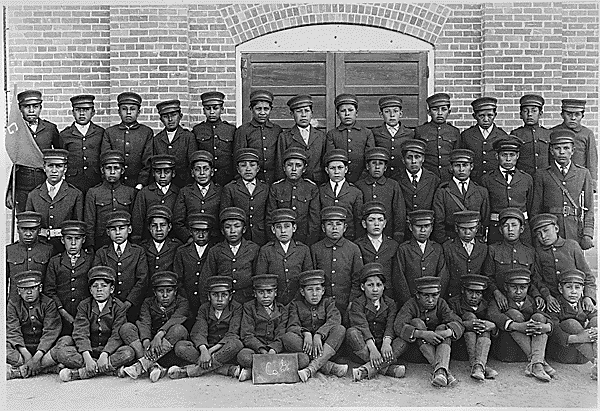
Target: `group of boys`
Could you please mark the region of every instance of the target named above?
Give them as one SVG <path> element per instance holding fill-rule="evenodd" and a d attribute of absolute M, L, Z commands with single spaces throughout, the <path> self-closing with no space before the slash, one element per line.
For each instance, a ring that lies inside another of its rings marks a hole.
<path fill-rule="evenodd" d="M 237 128 L 220 119 L 225 97 L 220 91 L 201 94 L 206 120 L 189 131 L 181 127 L 182 112 L 178 99 L 156 104 L 164 129 L 155 136 L 150 128 L 136 122 L 143 98 L 130 91 L 117 96 L 121 123 L 104 130 L 93 123 L 94 96 L 82 95 L 71 98 L 75 122 L 60 133 L 53 124 L 39 118 L 42 94 L 31 90 L 18 94 L 20 109 L 44 155 L 43 170 L 16 167 L 16 193 L 7 193 L 7 205 L 17 207 L 18 242 L 7 246 L 7 378 L 27 377 L 42 372 L 59 372 L 62 381 L 89 378 L 102 372 L 135 378 L 148 374 L 153 383 L 168 374 L 170 378 L 195 377 L 212 371 L 244 380 L 250 379 L 254 354 L 298 352 L 299 378 L 305 382 L 318 371 L 343 378 L 348 366 L 334 362 L 341 353 L 364 365 L 351 370 L 354 381 L 380 374 L 401 378 L 406 372 L 399 359 L 422 357 L 433 365 L 432 384 L 439 387 L 457 384 L 449 369 L 451 346 L 463 341 L 474 380 L 492 379 L 498 374 L 486 364 L 492 340 L 507 335 L 527 356 L 526 374 L 547 382 L 557 375 L 545 358 L 548 337 L 554 351 L 576 350 L 581 357 L 594 363 L 592 375 L 596 376 L 596 337 L 595 280 L 582 251 L 593 246 L 593 194 L 597 161 L 594 135 L 580 124 L 586 102 L 563 99 L 562 124 L 549 131 L 538 124 L 545 100 L 539 95 L 523 95 L 520 114 L 525 125 L 507 134 L 494 124 L 497 100 L 487 96 L 472 102 L 475 125 L 462 133 L 447 122 L 451 97 L 441 92 L 426 99 L 431 121 L 412 130 L 401 124 L 402 99 L 389 95 L 378 100 L 384 124 L 371 130 L 357 122 L 358 99 L 349 93 L 335 97 L 339 126 L 325 133 L 312 125 L 312 97 L 299 94 L 287 102 L 296 125 L 284 131 L 269 119 L 274 97 L 269 91 L 255 90 L 250 97 L 251 121 Z M 501 361 L 511 349 L 508 345 L 494 352 Z"/>

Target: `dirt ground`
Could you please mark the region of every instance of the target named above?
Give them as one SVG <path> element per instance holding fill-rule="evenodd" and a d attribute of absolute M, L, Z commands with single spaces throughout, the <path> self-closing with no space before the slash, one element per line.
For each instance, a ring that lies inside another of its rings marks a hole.
<path fill-rule="evenodd" d="M 251 381 L 241 383 L 229 377 L 213 375 L 190 379 L 172 380 L 167 378 L 152 384 L 147 378 L 135 380 L 104 376 L 91 380 L 62 383 L 56 375 L 45 375 L 25 380 L 8 381 L 6 387 L 7 410 L 58 409 L 83 409 L 96 408 L 111 409 L 160 407 L 164 408 L 303 407 L 428 407 L 458 407 L 462 409 L 469 407 L 512 407 L 518 409 L 533 407 L 544 409 L 584 408 L 595 409 L 598 403 L 598 385 L 589 377 L 591 364 L 573 365 L 551 363 L 559 373 L 559 379 L 548 383 L 543 383 L 524 375 L 525 363 L 503 363 L 493 360 L 489 364 L 499 372 L 498 379 L 481 382 L 470 379 L 468 362 L 451 361 L 451 370 L 460 383 L 451 388 L 433 388 L 429 382 L 430 366 L 423 364 L 407 364 L 407 376 L 401 380 L 379 375 L 371 380 L 355 383 L 348 377 L 340 379 L 319 374 L 306 383 L 265 385 L 253 385 Z"/>

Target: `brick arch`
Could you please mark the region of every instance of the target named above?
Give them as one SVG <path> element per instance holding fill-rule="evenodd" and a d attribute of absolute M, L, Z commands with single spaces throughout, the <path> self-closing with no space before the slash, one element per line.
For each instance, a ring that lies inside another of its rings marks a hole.
<path fill-rule="evenodd" d="M 432 44 L 436 42 L 451 11 L 447 6 L 435 4 L 380 3 L 382 4 L 239 4 L 223 6 L 220 10 L 221 15 L 234 41 L 237 45 L 266 34 L 290 28 L 316 24 L 352 24 L 384 28 L 412 36 Z"/>

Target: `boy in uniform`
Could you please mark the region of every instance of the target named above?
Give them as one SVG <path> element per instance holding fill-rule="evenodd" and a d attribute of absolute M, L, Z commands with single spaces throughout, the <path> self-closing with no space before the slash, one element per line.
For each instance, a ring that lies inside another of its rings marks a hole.
<path fill-rule="evenodd" d="M 154 273 L 162 271 L 172 271 L 176 251 L 182 244 L 178 239 L 169 237 L 172 226 L 171 224 L 172 216 L 171 210 L 166 206 L 158 204 L 150 207 L 147 214 L 148 224 L 151 238 L 142 241 L 140 245 L 145 251 L 148 264 L 148 277 L 151 278 Z"/>
<path fill-rule="evenodd" d="M 358 368 L 353 369 L 353 381 L 359 381 L 365 378 L 370 378 L 378 373 L 401 379 L 405 374 L 405 366 L 394 364 L 398 360 L 404 345 L 402 341 L 396 339 L 393 327 L 397 312 L 395 300 L 384 295 L 386 281 L 381 264 L 377 263 L 368 263 L 363 266 L 361 273 L 361 289 L 364 293 L 353 302 L 349 311 L 350 326 L 346 331 L 346 340 L 354 355 L 360 359 L 364 364 Z"/>
<path fill-rule="evenodd" d="M 361 218 L 361 212 L 363 201 L 363 192 L 352 183 L 346 181 L 346 177 L 348 170 L 348 158 L 344 149 L 333 149 L 326 153 L 322 163 L 326 164 L 325 170 L 328 176 L 328 181 L 319 187 L 319 196 L 321 207 L 334 206 L 340 206 L 345 208 L 347 216 L 346 223 L 347 230 L 345 236 L 351 241 L 362 234 L 362 228 L 360 224 Z"/>
<path fill-rule="evenodd" d="M 6 282 L 9 292 L 9 298 L 17 298 L 17 289 L 13 279 L 14 275 L 20 272 L 32 270 L 40 271 L 44 279 L 49 261 L 52 255 L 53 247 L 39 240 L 39 236 L 40 226 L 42 218 L 41 214 L 30 211 L 24 211 L 16 215 L 17 224 L 18 241 L 6 246 L 6 269 L 5 274 Z"/>
<path fill-rule="evenodd" d="M 236 152 L 236 163 L 239 177 L 227 184 L 223 189 L 220 202 L 221 211 L 228 207 L 237 207 L 242 208 L 247 213 L 248 219 L 246 226 L 245 238 L 254 242 L 260 246 L 264 245 L 267 240 L 266 232 L 266 207 L 269 189 L 266 183 L 256 178 L 259 171 L 259 155 L 258 151 L 252 148 L 244 148 Z"/>
<path fill-rule="evenodd" d="M 214 176 L 214 157 L 209 151 L 200 150 L 193 153 L 190 160 L 191 170 L 194 182 L 181 189 L 177 197 L 173 212 L 173 217 L 174 235 L 184 243 L 191 242 L 192 238 L 188 229 L 185 225 L 186 219 L 189 214 L 198 213 L 206 213 L 213 216 L 217 216 L 219 212 L 220 202 L 222 187 L 212 181 Z M 213 232 L 214 238 L 220 238 L 218 232 Z"/>
<path fill-rule="evenodd" d="M 394 332 L 405 342 L 399 349 L 400 354 L 406 350 L 408 344 L 416 342 L 422 354 L 434 368 L 431 382 L 434 387 L 455 386 L 458 382 L 455 377 L 450 373 L 449 368 L 451 349 L 451 342 L 460 339 L 464 331 L 464 326 L 459 318 L 450 308 L 445 300 L 439 296 L 442 288 L 440 277 L 425 276 L 415 279 L 415 293 L 400 309 L 394 321 Z"/>
<path fill-rule="evenodd" d="M 59 313 L 62 318 L 62 335 L 71 335 L 78 304 L 84 299 L 90 296 L 87 280 L 87 273 L 91 269 L 94 258 L 93 251 L 84 249 L 86 223 L 82 221 L 68 220 L 61 223 L 61 240 L 65 247 L 65 251 L 52 257 L 49 262 L 44 283 L 45 294 L 55 301 Z"/>
<path fill-rule="evenodd" d="M 176 159 L 174 156 L 166 154 L 160 155 L 153 155 L 150 160 L 152 169 L 153 181 L 138 192 L 133 205 L 132 216 L 132 241 L 137 242 L 151 238 L 148 229 L 148 218 L 147 213 L 150 207 L 157 205 L 165 205 L 172 213 L 179 191 L 179 187 L 173 183 L 173 179 L 176 174 L 175 169 Z"/>
<path fill-rule="evenodd" d="M 124 211 L 131 212 L 136 194 L 136 189 L 122 184 L 121 178 L 124 168 L 124 159 L 121 153 L 115 150 L 109 150 L 101 154 L 102 173 L 104 181 L 100 184 L 88 190 L 85 198 L 84 209 L 84 216 L 83 220 L 87 222 L 85 247 L 92 247 L 96 250 L 110 242 L 106 234 L 106 223 L 108 214 L 114 211 Z"/>
<path fill-rule="evenodd" d="M 381 117 L 383 118 L 383 124 L 371 129 L 373 134 L 376 147 L 382 147 L 386 148 L 389 156 L 387 164 L 389 168 L 386 171 L 386 176 L 390 176 L 397 172 L 399 172 L 403 169 L 404 165 L 402 160 L 401 149 L 402 144 L 405 140 L 414 138 L 415 134 L 413 130 L 406 127 L 400 120 L 402 116 L 402 100 L 399 96 L 389 95 L 380 98 L 378 102 Z M 366 160 L 367 164 L 370 161 Z"/>
<path fill-rule="evenodd" d="M 505 276 L 505 288 L 509 306 L 505 309 L 500 309 L 495 301 L 491 301 L 489 309 L 489 318 L 495 323 L 497 328 L 509 333 L 513 339 L 523 351 L 529 360 L 525 373 L 528 376 L 533 376 L 541 381 L 548 382 L 558 374 L 545 360 L 545 356 L 548 334 L 552 333 L 552 323 L 541 311 L 537 309 L 533 300 L 528 294 L 528 289 L 531 279 L 531 272 L 525 268 L 516 268 L 506 271 Z"/>
<path fill-rule="evenodd" d="M 27 90 L 17 94 L 19 109 L 26 124 L 40 150 L 60 147 L 59 137 L 59 133 L 55 124 L 39 117 L 42 109 L 42 92 L 35 90 Z M 16 166 L 16 175 L 11 174 L 11 178 L 8 184 L 8 188 L 6 196 L 6 204 L 8 208 L 16 207 L 17 212 L 25 211 L 25 207 L 28 193 L 44 182 L 46 178 L 43 169 L 24 166 Z M 12 178 L 16 178 L 15 183 L 15 204 L 12 204 Z"/>
<path fill-rule="evenodd" d="M 236 129 L 234 137 L 234 153 L 240 149 L 248 147 L 256 149 L 260 154 L 260 172 L 259 176 L 266 184 L 271 185 L 275 180 L 276 170 L 282 165 L 276 163 L 277 157 L 276 153 L 277 149 L 278 140 L 282 130 L 280 126 L 271 122 L 269 118 L 273 105 L 274 98 L 272 93 L 266 90 L 255 90 L 250 95 L 250 109 L 252 113 L 252 120 Z"/>
<path fill-rule="evenodd" d="M 463 335 L 471 368 L 471 377 L 477 380 L 494 379 L 499 373 L 487 365 L 489 351 L 491 346 L 491 337 L 497 335 L 498 330 L 493 322 L 488 320 L 487 309 L 488 311 L 488 304 L 482 296 L 487 288 L 488 280 L 486 276 L 475 274 L 465 274 L 461 279 L 461 292 L 449 299 L 448 303 L 450 307 L 462 320 L 465 330 Z"/>
<path fill-rule="evenodd" d="M 8 301 L 6 309 L 6 352 L 7 380 L 15 378 L 25 378 L 36 375 L 41 372 L 49 372 L 48 368 L 57 364 L 53 356 L 54 348 L 61 331 L 61 321 L 54 301 L 42 293 L 42 275 L 40 271 L 31 270 L 17 273 L 14 278 L 19 297 Z"/>
<path fill-rule="evenodd" d="M 141 110 L 142 97 L 138 94 L 133 92 L 123 92 L 117 96 L 118 112 L 121 120 L 120 124 L 114 125 L 107 128 L 104 133 L 101 145 L 101 154 L 109 150 L 116 150 L 120 152 L 124 159 L 124 167 L 122 181 L 123 184 L 130 187 L 135 187 L 138 191 L 144 186 L 148 184 L 149 174 L 149 170 L 145 170 L 146 165 L 152 153 L 145 148 L 150 146 L 154 133 L 151 128 L 143 124 L 136 122 Z"/>
<path fill-rule="evenodd" d="M 296 230 L 296 214 L 292 209 L 275 209 L 271 214 L 272 231 L 276 238 L 260 248 L 256 265 L 255 273 L 278 273 L 278 301 L 286 306 L 298 295 L 299 286 L 298 281 L 300 273 L 312 269 L 313 265 L 309 247 L 302 243 L 293 239 L 293 235 Z"/>
<path fill-rule="evenodd" d="M 488 245 L 503 241 L 499 221 L 499 212 L 508 207 L 516 207 L 522 212 L 524 219 L 524 225 L 521 240 L 526 244 L 531 245 L 531 234 L 528 222 L 528 212 L 531 208 L 533 199 L 533 178 L 528 174 L 516 168 L 520 153 L 522 142 L 517 138 L 510 136 L 506 138 L 501 138 L 495 141 L 493 145 L 500 168 L 493 170 L 482 177 L 481 185 L 488 190 L 490 210 L 490 224 L 487 234 Z"/>
<path fill-rule="evenodd" d="M 373 134 L 371 130 L 357 122 L 358 101 L 356 96 L 352 94 L 341 94 L 335 97 L 334 103 L 336 108 L 336 114 L 341 123 L 337 127 L 327 132 L 326 137 L 326 152 L 336 149 L 341 149 L 345 150 L 348 160 L 348 171 L 347 180 L 352 183 L 358 181 L 365 169 L 364 155 L 367 150 L 376 146 Z"/>
<path fill-rule="evenodd" d="M 424 156 L 424 168 L 436 175 L 441 181 L 446 181 L 450 180 L 451 176 L 447 171 L 450 164 L 449 159 L 452 150 L 459 148 L 461 144 L 461 135 L 459 129 L 448 123 L 447 119 L 451 111 L 450 96 L 445 93 L 438 93 L 428 97 L 426 100 L 428 108 L 428 114 L 431 120 L 415 128 L 415 138 L 424 141 L 426 146 Z"/>
<path fill-rule="evenodd" d="M 100 150 L 104 128 L 95 124 L 92 120 L 95 114 L 95 108 L 94 104 L 95 96 L 91 95 L 78 95 L 70 98 L 74 120 L 72 124 L 60 132 L 59 139 L 59 147 L 65 149 L 69 152 L 68 161 L 69 166 L 66 175 L 66 181 L 81 190 L 84 196 L 90 188 L 102 182 L 102 176 L 100 172 Z"/>
<path fill-rule="evenodd" d="M 286 102 L 294 119 L 295 124 L 291 129 L 283 131 L 279 137 L 277 149 L 277 164 L 283 164 L 282 157 L 288 148 L 293 147 L 298 147 L 306 150 L 307 164 L 305 171 L 305 178 L 309 179 L 319 185 L 326 181 L 326 176 L 323 171 L 322 159 L 325 152 L 325 148 L 326 136 L 324 132 L 312 126 L 311 124 L 313 112 L 312 108 L 313 104 L 312 97 L 307 95 L 298 95 L 291 98 Z M 276 174 L 278 179 L 284 178 L 285 174 L 283 168 L 278 168 Z"/>
<path fill-rule="evenodd" d="M 216 183 L 223 187 L 235 178 L 234 166 L 233 162 L 235 126 L 221 119 L 225 95 L 217 91 L 210 91 L 201 94 L 200 97 L 202 102 L 203 110 L 206 120 L 194 126 L 193 130 L 199 150 L 204 150 L 210 152 L 214 158 L 214 178 Z"/>
<path fill-rule="evenodd" d="M 289 317 L 287 327 L 288 332 L 281 338 L 287 351 L 298 353 L 298 374 L 301 380 L 305 382 L 319 371 L 327 375 L 333 374 L 338 377 L 345 377 L 347 370 L 347 365 L 340 365 L 330 361 L 342 345 L 346 329 L 341 323 L 341 316 L 333 298 L 324 296 L 324 290 L 325 276 L 323 270 L 308 270 L 300 273 L 300 291 L 301 297 L 293 301 L 288 308 Z"/>
<path fill-rule="evenodd" d="M 132 363 L 135 359 L 135 352 L 130 346 L 124 345 L 119 335 L 119 330 L 126 321 L 127 306 L 120 300 L 113 296 L 116 273 L 112 268 L 105 266 L 95 266 L 88 272 L 88 282 L 91 295 L 79 304 L 73 330 L 73 336 L 63 336 L 58 343 L 62 346 L 56 350 L 55 358 L 67 367 L 61 370 L 59 374 L 60 379 L 64 382 L 81 379 L 88 379 L 100 374 L 113 374 L 118 370 L 118 374 L 125 376 L 121 368 Z"/>
<path fill-rule="evenodd" d="M 282 157 L 286 178 L 273 183 L 270 187 L 266 210 L 267 220 L 267 226 L 271 226 L 270 216 L 276 208 L 288 208 L 294 210 L 297 214 L 297 226 L 296 239 L 310 246 L 318 239 L 319 214 L 321 207 L 319 196 L 319 189 L 315 183 L 302 177 L 308 158 L 304 149 L 297 147 L 290 147 Z"/>
<path fill-rule="evenodd" d="M 524 124 L 520 127 L 511 131 L 510 134 L 515 136 L 523 142 L 523 144 L 520 149 L 520 154 L 517 163 L 518 169 L 534 177 L 538 169 L 545 169 L 549 164 L 549 153 L 550 131 L 539 124 L 539 121 L 543 113 L 543 108 L 545 101 L 542 96 L 533 94 L 528 94 L 520 97 L 520 117 Z"/>
<path fill-rule="evenodd" d="M 481 97 L 470 103 L 473 109 L 473 117 L 477 123 L 461 133 L 461 143 L 460 148 L 465 148 L 471 150 L 474 154 L 474 166 L 472 178 L 479 184 L 483 175 L 498 168 L 498 161 L 495 156 L 493 148 L 494 141 L 507 135 L 505 131 L 495 125 L 494 121 L 497 114 L 497 99 L 492 97 Z"/>
<path fill-rule="evenodd" d="M 442 296 L 446 295 L 449 280 L 449 276 L 444 257 L 442 246 L 430 239 L 434 222 L 434 215 L 432 210 L 418 210 L 408 213 L 409 222 L 413 237 L 399 246 L 396 256 L 396 275 L 392 277 L 394 282 L 393 287 L 399 298 L 401 304 L 406 303 L 415 292 L 418 278 L 426 276 L 440 277 L 440 290 Z"/>
<path fill-rule="evenodd" d="M 61 242 L 60 224 L 64 221 L 72 219 L 79 220 L 83 219 L 83 196 L 82 192 L 64 180 L 67 164 L 68 151 L 60 149 L 45 149 L 43 153 L 44 163 L 43 168 L 46 175 L 46 181 L 38 186 L 27 195 L 26 210 L 38 212 L 42 215 L 42 221 L 40 233 L 53 248 L 53 254 L 61 252 L 64 248 Z"/>
<path fill-rule="evenodd" d="M 433 208 L 435 215 L 435 223 L 433 235 L 434 240 L 441 244 L 456 236 L 453 217 L 454 213 L 458 211 L 478 211 L 481 217 L 478 237 L 485 238 L 485 234 L 489 221 L 489 195 L 487 189 L 476 183 L 472 177 L 474 154 L 470 149 L 456 149 L 451 153 L 450 160 L 453 176 L 451 180 L 440 184 L 434 195 Z"/>
<path fill-rule="evenodd" d="M 532 208 L 532 214 L 549 213 L 556 215 L 558 220 L 559 232 L 562 238 L 576 240 L 584 251 L 593 247 L 594 224 L 593 181 L 589 170 L 574 162 L 572 157 L 575 149 L 575 133 L 569 129 L 559 128 L 551 132 L 550 148 L 553 160 L 551 165 L 544 169 L 538 171 L 535 181 Z"/>
<path fill-rule="evenodd" d="M 122 325 L 118 332 L 123 342 L 133 349 L 137 361 L 132 365 L 122 369 L 125 373 L 134 380 L 148 372 L 151 382 L 156 382 L 165 375 L 169 366 L 173 365 L 175 357 L 173 350 L 177 343 L 187 339 L 188 333 L 183 324 L 187 320 L 189 313 L 187 300 L 178 294 L 177 289 L 178 275 L 171 271 L 158 271 L 152 275 L 151 281 L 154 295 L 145 299 L 142 305 L 139 318 L 135 324 L 128 322 Z"/>
<path fill-rule="evenodd" d="M 218 374 L 239 378 L 241 369 L 238 365 L 234 365 L 236 357 L 243 346 L 239 336 L 243 309 L 241 304 L 232 299 L 232 291 L 233 287 L 232 278 L 228 276 L 213 276 L 208 279 L 206 286 L 209 297 L 208 302 L 204 302 L 200 308 L 188 340 L 179 341 L 175 346 L 175 355 L 191 364 L 184 367 L 172 366 L 168 371 L 169 378 L 175 379 L 200 376 L 212 371 Z"/>

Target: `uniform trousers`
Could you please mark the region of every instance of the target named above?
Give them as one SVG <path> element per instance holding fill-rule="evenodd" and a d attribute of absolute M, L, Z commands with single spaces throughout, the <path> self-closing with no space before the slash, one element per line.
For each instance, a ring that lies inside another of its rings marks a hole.
<path fill-rule="evenodd" d="M 56 346 L 56 350 L 52 354 L 53 359 L 71 369 L 76 369 L 85 367 L 85 362 L 81 353 L 77 349 L 74 341 L 71 336 L 64 336 L 58 339 Z M 130 346 L 123 345 L 112 354 L 108 356 L 109 362 L 113 369 L 132 364 L 135 360 L 135 352 Z M 99 346 L 97 347 L 93 347 L 90 353 L 93 359 L 98 359 L 104 348 L 104 346 Z"/>
<path fill-rule="evenodd" d="M 180 341 L 187 339 L 188 335 L 187 329 L 182 324 L 176 324 L 169 328 L 163 338 L 168 341 L 171 345 L 173 347 Z M 127 322 L 120 327 L 119 334 L 122 340 L 125 344 L 130 345 L 137 340 L 141 342 L 138 328 L 134 323 Z M 175 356 L 176 354 L 171 350 L 157 361 L 162 367 L 169 367 L 177 362 Z"/>
<path fill-rule="evenodd" d="M 531 336 L 515 331 L 510 331 L 510 335 L 526 355 L 531 364 L 541 363 L 545 363 L 545 356 L 546 346 L 548 339 L 548 334 L 533 335 Z M 521 312 L 513 308 L 509 308 L 505 313 L 509 318 L 516 322 L 525 322 L 526 320 Z M 531 316 L 531 320 L 543 323 L 549 322 L 547 319 L 542 313 L 535 313 Z"/>

